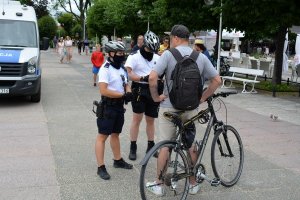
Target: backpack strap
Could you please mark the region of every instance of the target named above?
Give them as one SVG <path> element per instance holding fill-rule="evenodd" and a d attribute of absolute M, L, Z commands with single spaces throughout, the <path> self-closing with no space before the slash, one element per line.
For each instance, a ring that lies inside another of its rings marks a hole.
<path fill-rule="evenodd" d="M 175 48 L 172 48 L 168 50 L 172 53 L 172 54 L 176 60 L 178 62 L 182 60 L 183 58 L 183 57 L 179 51 L 179 50 Z"/>
<path fill-rule="evenodd" d="M 198 52 L 194 50 L 193 50 L 190 56 L 190 58 L 191 58 L 196 62 L 197 59 L 199 55 L 199 52 Z"/>

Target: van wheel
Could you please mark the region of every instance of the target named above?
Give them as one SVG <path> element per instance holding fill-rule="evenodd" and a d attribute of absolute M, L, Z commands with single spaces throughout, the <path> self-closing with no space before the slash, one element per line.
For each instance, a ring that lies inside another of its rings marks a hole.
<path fill-rule="evenodd" d="M 37 94 L 32 95 L 31 98 L 31 102 L 37 103 L 40 102 L 41 96 L 41 87 L 40 87 Z"/>

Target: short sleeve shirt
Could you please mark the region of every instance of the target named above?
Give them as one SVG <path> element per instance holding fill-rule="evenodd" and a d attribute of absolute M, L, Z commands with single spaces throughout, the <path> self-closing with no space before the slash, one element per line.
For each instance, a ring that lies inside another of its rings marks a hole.
<path fill-rule="evenodd" d="M 176 60 L 170 51 L 165 51 L 158 60 L 156 65 L 154 66 L 153 70 L 157 72 L 159 77 L 160 76 L 164 73 L 165 73 L 166 78 L 164 90 L 164 94 L 169 97 L 169 93 L 168 90 L 170 91 L 172 87 L 171 73 L 172 73 L 174 69 L 177 62 Z M 211 63 L 210 61 L 204 54 L 200 53 L 198 57 L 196 62 L 199 68 L 202 78 L 203 81 L 211 79 L 216 76 L 218 75 L 218 73 Z M 189 55 L 192 53 L 192 49 L 188 46 L 186 45 L 182 45 L 175 48 L 178 49 L 182 56 Z M 168 97 L 167 99 L 160 104 L 161 107 L 172 108 L 172 105 Z"/>
<path fill-rule="evenodd" d="M 131 68 L 134 73 L 139 76 L 145 76 L 149 75 L 152 70 L 156 64 L 160 56 L 159 56 L 156 54 L 153 55 L 153 59 L 150 61 L 146 60 L 140 53 L 140 51 L 136 51 L 138 52 L 134 54 L 129 56 L 127 60 L 126 59 L 125 67 Z"/>
<path fill-rule="evenodd" d="M 98 75 L 99 77 L 99 83 L 103 82 L 108 84 L 108 89 L 114 91 L 119 92 L 124 94 L 125 93 L 124 90 L 122 77 L 124 77 L 124 81 L 126 85 L 128 83 L 127 74 L 123 68 L 117 69 L 110 65 L 110 64 L 107 60 L 102 66 L 99 71 Z"/>

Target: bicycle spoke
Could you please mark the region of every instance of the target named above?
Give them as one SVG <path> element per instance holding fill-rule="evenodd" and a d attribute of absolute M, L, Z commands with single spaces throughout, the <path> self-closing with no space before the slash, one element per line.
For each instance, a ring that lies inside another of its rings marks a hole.
<path fill-rule="evenodd" d="M 172 149 L 165 164 L 163 169 L 157 170 L 158 166 L 156 157 L 151 156 L 146 164 L 142 166 L 140 181 L 140 187 L 142 199 L 157 199 L 161 198 L 156 194 L 164 194 L 164 199 L 185 199 L 187 195 L 188 189 L 188 181 L 189 179 L 187 175 L 189 172 L 188 164 L 185 156 L 183 152 L 179 150 L 175 152 L 172 147 Z M 161 149 L 166 147 L 170 147 L 169 143 L 158 147 Z M 159 154 L 159 159 L 161 158 Z"/>
<path fill-rule="evenodd" d="M 232 126 L 227 126 L 227 132 L 219 132 L 215 137 L 213 141 L 211 153 L 212 158 L 212 165 L 215 176 L 221 179 L 221 183 L 225 186 L 229 187 L 235 184 L 238 180 L 241 174 L 243 163 L 244 158 L 243 149 L 242 145 L 241 140 L 236 130 Z"/>

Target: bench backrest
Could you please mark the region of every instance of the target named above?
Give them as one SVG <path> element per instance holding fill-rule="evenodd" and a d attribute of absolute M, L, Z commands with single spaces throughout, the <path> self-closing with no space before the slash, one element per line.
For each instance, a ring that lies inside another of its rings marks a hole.
<path fill-rule="evenodd" d="M 249 69 L 237 67 L 230 67 L 229 71 L 232 72 L 233 72 L 233 77 L 234 75 L 234 73 L 248 74 L 249 75 L 262 76 L 264 72 L 264 70 L 254 69 Z"/>

